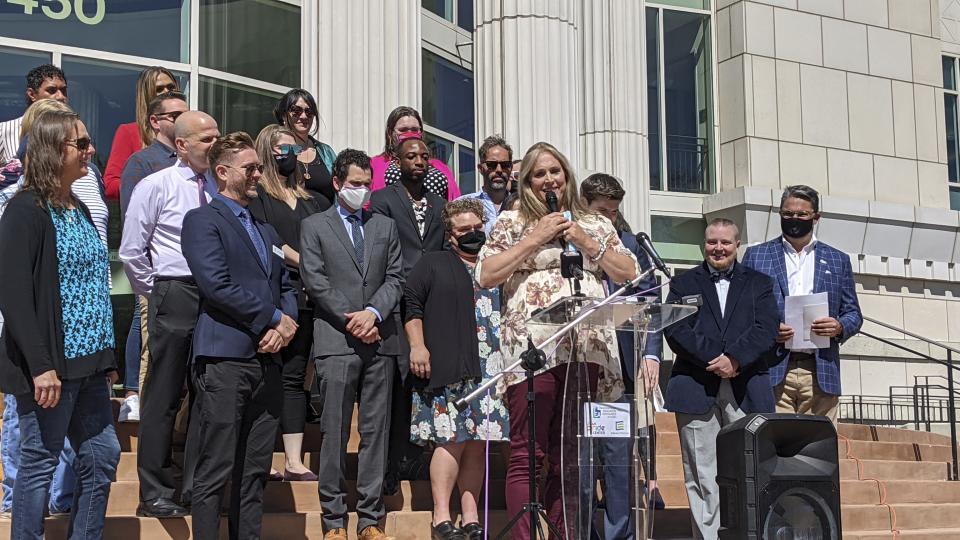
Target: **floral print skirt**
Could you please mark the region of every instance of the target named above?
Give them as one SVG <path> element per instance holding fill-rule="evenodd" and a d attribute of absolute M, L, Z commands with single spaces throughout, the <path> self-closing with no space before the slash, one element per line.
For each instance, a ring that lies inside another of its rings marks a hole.
<path fill-rule="evenodd" d="M 440 445 L 470 441 L 509 441 L 509 424 L 507 411 L 502 399 L 494 393 L 493 388 L 487 394 L 470 402 L 461 412 L 457 410 L 455 404 L 458 400 L 475 390 L 480 385 L 472 380 L 465 380 L 445 387 L 441 390 L 432 392 L 413 392 L 410 442 L 421 445 L 435 444 Z"/>

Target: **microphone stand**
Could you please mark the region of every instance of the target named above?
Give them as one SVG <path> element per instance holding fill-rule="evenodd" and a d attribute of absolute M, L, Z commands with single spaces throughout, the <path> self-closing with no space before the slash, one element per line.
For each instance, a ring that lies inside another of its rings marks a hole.
<path fill-rule="evenodd" d="M 596 304 L 581 310 L 576 317 L 538 345 L 534 345 L 531 337 L 527 337 L 527 350 L 522 353 L 518 361 L 506 367 L 472 392 L 454 403 L 458 410 L 463 410 L 469 403 L 484 394 L 489 389 L 495 386 L 505 373 L 511 372 L 521 365 L 524 369 L 527 389 L 526 393 L 528 428 L 528 484 L 529 490 L 528 501 L 518 513 L 513 516 L 496 538 L 500 540 L 513 529 L 525 515 L 529 516 L 530 528 L 534 538 L 547 538 L 540 519 L 546 522 L 551 534 L 557 538 L 564 537 L 549 519 L 543 505 L 537 498 L 537 490 L 538 478 L 536 472 L 535 420 L 536 412 L 534 385 L 534 373 L 545 366 L 546 356 L 542 349 L 546 346 L 564 336 L 596 310 L 610 303 L 635 286 L 655 270 L 651 267 Z M 581 296 L 579 289 L 579 279 L 574 278 L 576 286 L 575 294 Z"/>

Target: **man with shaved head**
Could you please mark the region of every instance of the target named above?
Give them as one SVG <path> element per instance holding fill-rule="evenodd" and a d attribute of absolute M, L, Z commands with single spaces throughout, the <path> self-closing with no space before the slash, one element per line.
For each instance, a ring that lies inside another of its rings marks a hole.
<path fill-rule="evenodd" d="M 207 204 L 217 191 L 216 182 L 209 173 L 208 151 L 219 136 L 217 121 L 202 111 L 186 111 L 176 119 L 174 132 L 177 160 L 173 166 L 150 175 L 137 183 L 128 204 L 119 254 L 134 292 L 149 298 L 148 322 L 150 362 L 142 390 L 138 451 L 138 472 L 140 483 L 140 504 L 137 510 L 138 516 L 164 518 L 183 517 L 189 512 L 173 500 L 177 490 L 172 469 L 171 446 L 176 415 L 181 403 L 193 332 L 199 314 L 199 299 L 197 287 L 181 249 L 181 230 L 184 216 L 189 211 Z"/>

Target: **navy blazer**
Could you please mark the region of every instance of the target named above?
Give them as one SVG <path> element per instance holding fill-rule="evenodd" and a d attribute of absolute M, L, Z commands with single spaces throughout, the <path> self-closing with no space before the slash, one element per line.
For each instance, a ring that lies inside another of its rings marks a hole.
<path fill-rule="evenodd" d="M 863 318 L 857 297 L 850 256 L 818 240 L 814 250 L 815 264 L 813 293 L 827 292 L 828 296 L 828 314 L 839 321 L 844 329 L 841 335 L 831 339 L 829 348 L 815 350 L 817 383 L 823 392 L 835 395 L 841 394 L 839 345 L 858 333 L 863 323 Z M 789 295 L 789 286 L 786 275 L 783 237 L 779 236 L 770 241 L 749 247 L 745 252 L 743 264 L 769 275 L 776 281 L 774 292 L 780 320 L 784 318 L 784 297 Z M 787 369 L 789 350 L 780 344 L 777 349 L 777 363 L 771 367 L 771 384 L 776 386 L 784 380 Z"/>
<path fill-rule="evenodd" d="M 181 236 L 181 249 L 198 287 L 200 298 L 200 314 L 194 331 L 192 358 L 202 357 L 248 359 L 255 358 L 261 337 L 269 328 L 276 309 L 296 319 L 298 314 L 296 290 L 290 284 L 280 249 L 283 244 L 274 228 L 268 224 L 253 220 L 264 242 L 270 267 L 264 268 L 254 245 L 239 219 L 223 201 L 215 197 L 208 205 L 189 211 L 184 218 Z"/>
<path fill-rule="evenodd" d="M 764 274 L 737 263 L 732 274 L 725 310 L 722 317 L 715 284 L 711 280 L 709 271 L 704 263 L 672 279 L 667 303 L 678 303 L 684 296 L 701 295 L 704 303 L 698 312 L 665 329 L 664 334 L 676 357 L 667 389 L 666 408 L 671 411 L 687 414 L 705 414 L 714 404 L 721 380 L 719 376 L 706 371 L 707 362 L 725 353 L 739 363 L 741 374 L 731 379 L 733 392 L 740 409 L 747 413 L 774 411 L 773 390 L 769 383 L 768 366 L 773 357 L 779 322 L 773 291 L 773 280 Z"/>

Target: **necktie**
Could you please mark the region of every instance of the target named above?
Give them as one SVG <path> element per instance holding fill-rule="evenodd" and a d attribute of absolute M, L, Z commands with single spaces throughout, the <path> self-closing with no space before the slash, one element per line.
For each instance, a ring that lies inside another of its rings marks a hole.
<path fill-rule="evenodd" d="M 362 271 L 364 263 L 364 242 L 360 217 L 351 214 L 348 218 L 351 225 L 351 234 L 353 241 L 354 249 L 358 264 Z"/>
<path fill-rule="evenodd" d="M 264 269 L 268 268 L 267 263 L 268 262 L 267 258 L 266 249 L 262 239 L 251 220 L 248 212 L 244 210 L 240 213 L 239 217 L 242 224 L 249 236 L 260 258 L 261 263 Z"/>
<path fill-rule="evenodd" d="M 202 207 L 208 204 L 208 202 L 204 188 L 206 179 L 202 173 L 196 177 L 198 189 L 199 206 Z"/>

